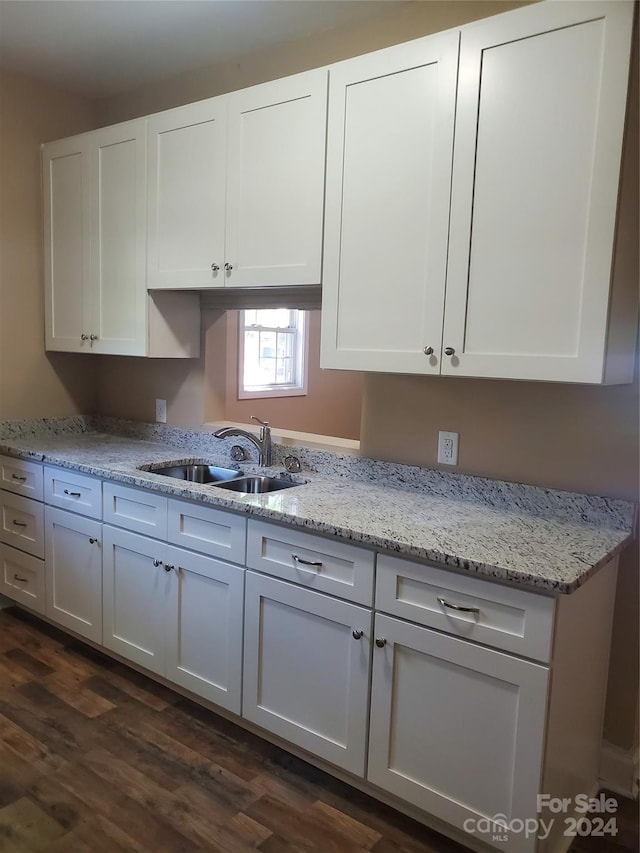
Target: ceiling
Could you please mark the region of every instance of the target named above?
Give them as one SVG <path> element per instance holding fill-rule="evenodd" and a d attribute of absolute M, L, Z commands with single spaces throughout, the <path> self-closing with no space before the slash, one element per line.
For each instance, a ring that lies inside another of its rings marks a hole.
<path fill-rule="evenodd" d="M 109 96 L 145 83 L 167 78 L 194 68 L 231 60 L 299 38 L 383 15 L 396 0 L 0 0 L 0 66 L 92 98 Z"/>

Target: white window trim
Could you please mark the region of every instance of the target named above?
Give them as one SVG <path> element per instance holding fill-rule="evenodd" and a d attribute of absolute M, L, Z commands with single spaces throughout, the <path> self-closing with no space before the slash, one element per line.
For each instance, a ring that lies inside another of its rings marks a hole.
<path fill-rule="evenodd" d="M 237 386 L 238 399 L 278 398 L 307 395 L 308 379 L 309 322 L 309 312 L 305 310 L 301 311 L 302 317 L 302 323 L 297 338 L 298 344 L 297 361 L 299 368 L 300 381 L 294 385 L 288 385 L 255 388 L 255 390 L 248 390 L 244 388 L 244 334 L 246 327 L 244 322 L 245 310 L 238 310 L 238 363 Z"/>

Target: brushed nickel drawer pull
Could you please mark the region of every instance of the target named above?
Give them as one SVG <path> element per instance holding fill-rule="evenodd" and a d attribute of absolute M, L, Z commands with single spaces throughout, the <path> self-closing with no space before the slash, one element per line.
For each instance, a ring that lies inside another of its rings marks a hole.
<path fill-rule="evenodd" d="M 165 572 L 169 573 L 170 572 L 175 568 L 175 566 L 168 564 L 164 564 L 164 568 Z"/>
<path fill-rule="evenodd" d="M 355 640 L 360 640 L 362 637 L 364 632 L 363 631 L 358 629 L 354 629 L 352 632 L 352 635 Z"/>
<path fill-rule="evenodd" d="M 298 564 L 318 568 L 322 567 L 323 564 L 322 561 L 310 561 L 305 559 L 301 557 L 296 554 L 292 554 L 292 559 Z"/>
<path fill-rule="evenodd" d="M 27 527 L 27 523 L 15 519 L 12 521 L 13 525 L 20 527 L 25 528 Z"/>
<path fill-rule="evenodd" d="M 18 475 L 14 473 L 11 475 L 13 480 L 20 482 L 25 482 L 27 478 L 28 477 L 24 476 Z"/>
<path fill-rule="evenodd" d="M 153 565 L 154 567 L 158 567 L 162 565 L 162 561 L 160 560 L 154 559 L 153 561 Z"/>
<path fill-rule="evenodd" d="M 16 574 L 14 574 L 14 579 L 20 582 L 28 583 L 28 579 L 26 578 L 21 577 Z"/>
<path fill-rule="evenodd" d="M 89 540 L 90 544 L 96 544 L 98 541 L 98 539 L 93 537 L 90 537 Z"/>
<path fill-rule="evenodd" d="M 81 497 L 81 493 L 79 492 L 70 492 L 69 490 L 65 489 L 64 490 L 64 494 L 73 497 Z"/>
<path fill-rule="evenodd" d="M 383 648 L 386 644 L 386 638 L 376 638 L 375 643 L 378 648 Z"/>
<path fill-rule="evenodd" d="M 480 608 L 467 607 L 454 604 L 447 602 L 442 596 L 437 598 L 438 603 L 442 606 L 456 611 L 474 614 L 474 615 L 479 616 L 480 614 Z"/>

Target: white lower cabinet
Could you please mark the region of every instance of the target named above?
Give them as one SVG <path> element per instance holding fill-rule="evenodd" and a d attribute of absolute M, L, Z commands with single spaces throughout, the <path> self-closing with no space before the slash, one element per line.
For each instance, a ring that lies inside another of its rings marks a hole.
<path fill-rule="evenodd" d="M 472 838 L 492 842 L 492 836 L 479 833 L 478 818 L 502 816 L 509 824 L 514 818 L 535 818 L 542 767 L 548 672 L 546 667 L 378 613 L 375 622 L 369 749 L 368 780 L 381 788 L 456 827 L 472 834 Z M 535 850 L 536 839 L 517 834 L 498 846 L 502 849 L 522 853 Z"/>
<path fill-rule="evenodd" d="M 101 578 L 102 574 L 101 535 L 102 526 L 99 521 L 53 507 L 45 506 L 45 559 L 46 615 L 59 624 L 97 643 L 102 643 L 102 609 Z"/>
<path fill-rule="evenodd" d="M 371 610 L 275 579 L 247 571 L 245 595 L 245 642 L 243 692 L 243 716 L 267 730 L 340 767 L 360 776 L 364 775 L 366 746 L 371 638 Z"/>
<path fill-rule="evenodd" d="M 104 607 L 104 646 L 148 669 L 235 713 L 240 713 L 242 650 L 242 619 L 244 570 L 209 557 L 189 552 L 139 534 L 104 525 L 103 595 Z"/>

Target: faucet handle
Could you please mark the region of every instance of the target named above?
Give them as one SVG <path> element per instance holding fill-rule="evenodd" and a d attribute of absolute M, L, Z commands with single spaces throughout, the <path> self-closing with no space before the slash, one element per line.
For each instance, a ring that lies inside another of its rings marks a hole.
<path fill-rule="evenodd" d="M 269 422 L 261 420 L 261 419 L 257 417 L 252 415 L 251 418 L 252 419 L 258 422 L 261 426 L 265 427 L 269 427 Z"/>

